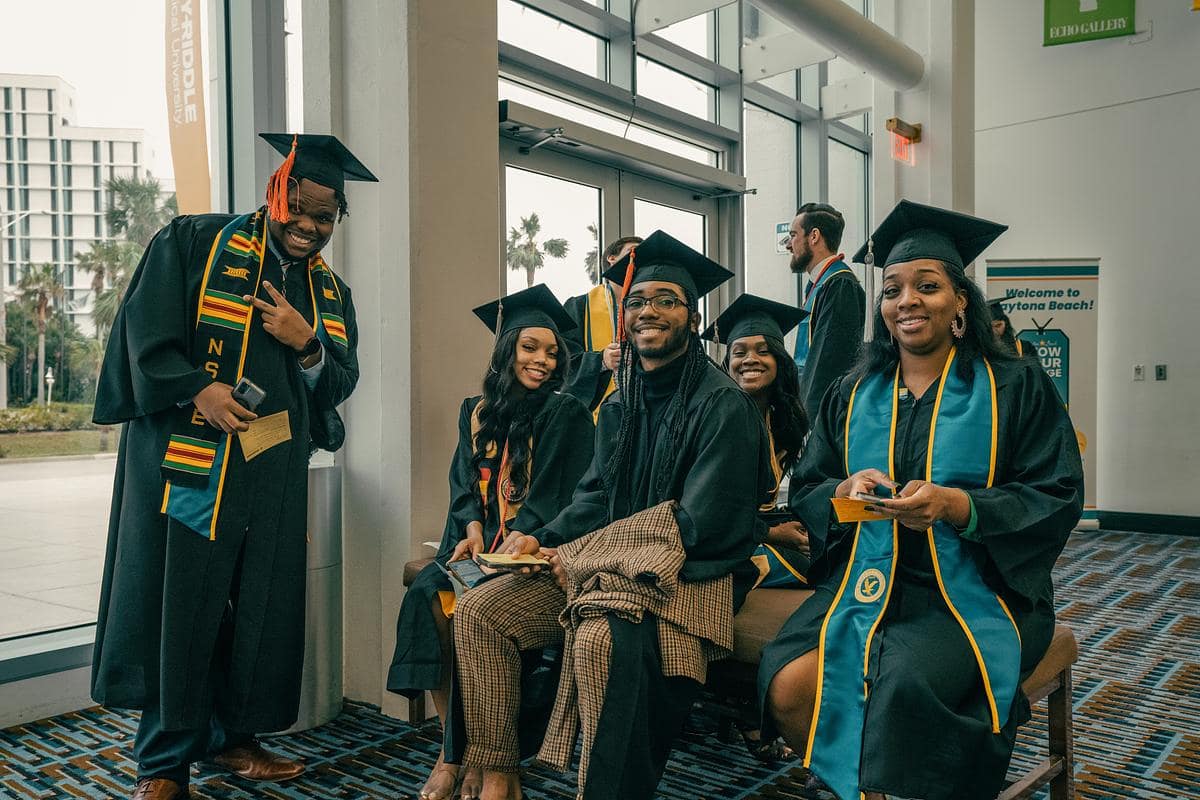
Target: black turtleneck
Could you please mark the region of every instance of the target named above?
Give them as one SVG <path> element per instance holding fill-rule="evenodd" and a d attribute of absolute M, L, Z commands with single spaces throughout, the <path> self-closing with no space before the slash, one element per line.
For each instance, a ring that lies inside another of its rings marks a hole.
<path fill-rule="evenodd" d="M 643 399 L 648 415 L 649 431 L 655 431 L 662 419 L 670 400 L 678 387 L 686 361 L 686 352 L 666 364 L 652 371 L 645 371 L 639 362 L 637 368 L 643 384 Z"/>

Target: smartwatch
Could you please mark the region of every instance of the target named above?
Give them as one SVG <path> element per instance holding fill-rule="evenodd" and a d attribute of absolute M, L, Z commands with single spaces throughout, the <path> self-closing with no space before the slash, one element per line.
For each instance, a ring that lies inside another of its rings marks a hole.
<path fill-rule="evenodd" d="M 297 354 L 298 360 L 304 360 L 318 353 L 321 348 L 320 340 L 314 335 Z"/>

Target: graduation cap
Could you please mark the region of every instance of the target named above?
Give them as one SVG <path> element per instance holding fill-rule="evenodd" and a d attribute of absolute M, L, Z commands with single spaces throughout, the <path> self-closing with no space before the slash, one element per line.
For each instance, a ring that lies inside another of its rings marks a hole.
<path fill-rule="evenodd" d="M 512 330 L 530 327 L 545 327 L 558 334 L 575 328 L 576 324 L 548 288 L 543 283 L 531 287 L 474 308 L 473 313 L 497 336 Z"/>
<path fill-rule="evenodd" d="M 987 305 L 990 311 L 993 320 L 997 320 L 1002 319 L 1007 321 L 1008 317 L 1002 306 L 1002 302 L 1010 298 L 1004 296 L 1000 296 L 987 301 Z"/>
<path fill-rule="evenodd" d="M 304 178 L 334 190 L 340 195 L 344 194 L 345 180 L 378 182 L 378 178 L 333 135 L 278 133 L 260 133 L 260 137 L 286 158 L 269 180 L 267 190 L 268 208 L 273 218 L 281 222 L 288 222 L 287 193 L 289 180 Z"/>
<path fill-rule="evenodd" d="M 735 340 L 748 336 L 760 335 L 773 340 L 783 349 L 783 337 L 808 315 L 808 311 L 794 306 L 780 303 L 751 294 L 742 294 L 702 333 L 701 338 L 719 343 L 732 344 Z"/>
<path fill-rule="evenodd" d="M 697 300 L 723 283 L 733 277 L 733 273 L 691 248 L 662 231 L 657 230 L 636 246 L 624 257 L 613 264 L 604 274 L 605 278 L 623 286 L 626 293 L 632 284 L 648 281 L 663 281 L 678 284 L 690 293 Z"/>
<path fill-rule="evenodd" d="M 866 244 L 857 251 L 853 258 L 855 262 L 885 267 L 892 264 L 926 258 L 935 259 L 958 266 L 962 270 L 1002 233 L 1007 230 L 1007 226 L 964 214 L 902 199 L 877 228 Z"/>

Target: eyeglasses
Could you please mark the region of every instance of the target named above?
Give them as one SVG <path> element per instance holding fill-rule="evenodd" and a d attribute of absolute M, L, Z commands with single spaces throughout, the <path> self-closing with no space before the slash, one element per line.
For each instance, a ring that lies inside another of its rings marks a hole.
<path fill-rule="evenodd" d="M 639 312 L 648 304 L 653 305 L 654 309 L 661 312 L 670 312 L 681 306 L 685 305 L 685 301 L 673 295 L 661 294 L 650 298 L 636 297 L 630 297 L 625 299 L 622 304 L 625 310 L 631 312 Z"/>

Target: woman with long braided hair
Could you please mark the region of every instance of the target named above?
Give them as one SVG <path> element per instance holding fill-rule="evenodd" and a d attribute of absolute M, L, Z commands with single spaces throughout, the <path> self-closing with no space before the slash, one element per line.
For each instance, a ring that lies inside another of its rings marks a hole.
<path fill-rule="evenodd" d="M 483 394 L 464 399 L 459 412 L 459 441 L 450 466 L 450 507 L 436 560 L 421 572 L 405 594 L 397 622 L 397 642 L 386 685 L 389 690 L 412 698 L 429 689 L 444 725 L 448 716 L 455 594 L 444 569 L 448 562 L 498 550 L 509 530 L 534 529 L 554 517 L 565 505 L 591 459 L 594 436 L 591 414 L 579 400 L 562 392 L 570 362 L 560 331 L 574 325 L 548 289 L 541 284 L 475 309 L 475 314 L 498 335 L 483 381 Z M 425 800 L 444 800 L 455 794 L 460 769 L 452 746 L 439 760 L 419 796 Z M 463 775 L 462 797 L 477 797 L 479 780 Z"/>
<path fill-rule="evenodd" d="M 484 769 L 483 799 L 502 800 L 521 797 L 516 716 L 523 702 L 519 680 L 522 652 L 564 640 L 559 615 L 567 605 L 565 568 L 556 548 L 672 500 L 682 556 L 675 592 L 700 592 L 702 587 L 721 585 L 724 599 L 696 606 L 696 620 L 731 619 L 758 574 L 751 561 L 757 507 L 771 486 L 765 431 L 753 403 L 705 353 L 698 336 L 700 299 L 732 274 L 661 231 L 654 233 L 609 270 L 605 277 L 623 285 L 621 358 L 617 371 L 618 390 L 600 405 L 595 456 L 571 503 L 553 520 L 509 538 L 504 550 L 514 553 L 541 553 L 551 561 L 553 575 L 509 576 L 489 581 L 463 596 L 456 619 L 455 633 L 468 743 L 464 764 Z M 667 670 L 663 658 L 679 652 L 661 649 L 656 616 L 644 608 L 638 622 L 609 612 L 590 613 L 589 635 L 572 640 L 572 671 L 563 670 L 563 682 L 589 680 L 578 709 L 590 708 L 580 763 L 578 792 L 591 800 L 652 798 L 673 744 L 702 685 L 690 673 Z M 563 752 L 549 733 L 541 754 Z"/>

